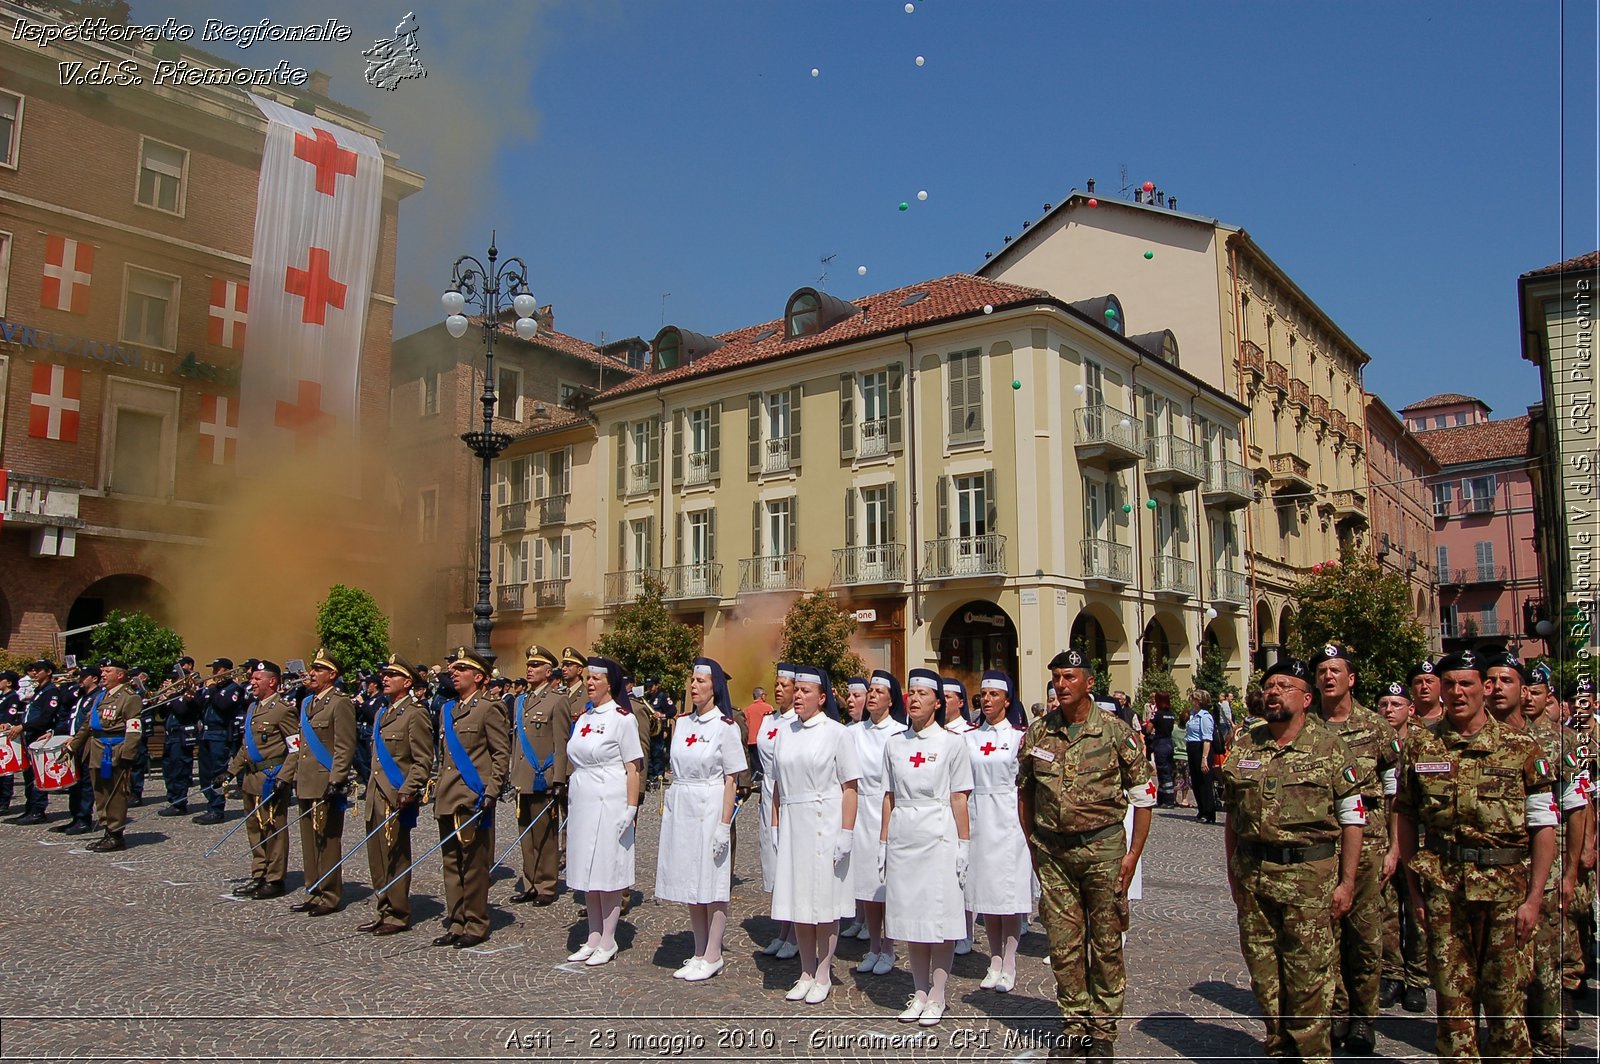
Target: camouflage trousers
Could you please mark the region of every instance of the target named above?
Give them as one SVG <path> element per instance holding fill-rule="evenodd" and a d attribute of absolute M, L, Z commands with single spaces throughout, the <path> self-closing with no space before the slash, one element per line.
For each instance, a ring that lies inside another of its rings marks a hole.
<path fill-rule="evenodd" d="M 1428 986 L 1426 943 L 1425 936 L 1414 920 L 1403 883 L 1404 870 L 1398 872 L 1382 889 L 1385 924 L 1382 978 L 1402 983 L 1407 987 L 1422 989 Z"/>
<path fill-rule="evenodd" d="M 1288 904 L 1242 889 L 1237 892 L 1241 949 L 1249 972 L 1252 988 L 1262 1011 L 1266 1032 L 1265 1051 L 1271 1057 L 1298 1057 L 1307 1064 L 1326 1064 L 1331 1058 L 1331 1026 L 1329 1018 L 1336 979 L 1335 962 L 1338 955 L 1328 908 L 1324 905 Z"/>
<path fill-rule="evenodd" d="M 1565 1040 L 1562 1032 L 1561 989 L 1577 989 L 1577 980 L 1567 983 L 1567 973 L 1575 967 L 1581 974 L 1582 958 L 1576 927 L 1570 915 L 1560 911 L 1558 890 L 1546 890 L 1540 924 L 1534 936 L 1531 979 L 1528 986 L 1526 1006 L 1528 1027 L 1535 1054 L 1539 1056 L 1557 1056 L 1562 1053 Z M 1578 907 L 1575 898 L 1572 908 Z"/>
<path fill-rule="evenodd" d="M 1528 1060 L 1531 1056 L 1531 1043 L 1523 1012 L 1527 987 L 1531 977 L 1532 944 L 1516 945 L 1514 912 L 1516 901 L 1468 901 L 1430 881 L 1424 881 L 1424 904 L 1430 926 L 1428 936 L 1430 975 L 1437 1003 L 1436 1051 L 1441 1060 L 1481 1058 L 1477 1035 L 1477 1013 L 1481 1006 L 1487 1031 L 1481 1054 L 1484 1059 Z"/>
<path fill-rule="evenodd" d="M 1381 849 L 1364 845 L 1359 858 L 1352 909 L 1334 924 L 1333 930 L 1340 960 L 1340 978 L 1335 980 L 1332 1013 L 1335 1017 L 1374 1018 L 1379 1014 L 1380 978 L 1383 958 L 1384 904 L 1380 882 L 1384 853 Z"/>
<path fill-rule="evenodd" d="M 1120 831 L 1087 845 L 1056 853 L 1041 847 L 1036 850 L 1042 920 L 1047 932 L 1058 1003 L 1066 1035 L 1091 1035 L 1097 1043 L 1114 1040 L 1123 1007 L 1126 983 L 1117 887 L 1121 859 L 1125 851 L 1124 833 Z"/>

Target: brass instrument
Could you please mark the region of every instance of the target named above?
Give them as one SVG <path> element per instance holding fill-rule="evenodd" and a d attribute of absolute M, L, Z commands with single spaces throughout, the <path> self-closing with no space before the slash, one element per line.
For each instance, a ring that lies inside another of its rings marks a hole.
<path fill-rule="evenodd" d="M 143 700 L 143 710 L 147 711 L 184 697 L 192 695 L 198 683 L 199 678 L 193 674 L 186 674 L 182 677 L 165 681 L 157 691 Z"/>

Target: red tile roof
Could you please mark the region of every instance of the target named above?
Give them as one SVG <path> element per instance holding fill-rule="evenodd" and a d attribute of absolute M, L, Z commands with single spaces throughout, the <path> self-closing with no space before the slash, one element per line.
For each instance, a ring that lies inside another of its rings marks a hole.
<path fill-rule="evenodd" d="M 1563 273 L 1586 272 L 1600 269 L 1600 249 L 1565 261 L 1529 271 L 1522 276 L 1528 277 L 1550 275 Z"/>
<path fill-rule="evenodd" d="M 1457 393 L 1441 393 L 1424 399 L 1401 408 L 1402 413 L 1410 412 L 1416 410 L 1466 403 L 1482 403 L 1478 398 Z M 1487 410 L 1487 404 L 1483 404 Z"/>
<path fill-rule="evenodd" d="M 580 425 L 593 425 L 592 419 L 585 415 L 565 408 L 544 404 L 546 412 L 544 416 L 532 415 L 521 430 L 514 435 L 514 440 L 521 440 L 541 435 L 565 430 Z"/>
<path fill-rule="evenodd" d="M 964 274 L 955 274 L 856 299 L 854 305 L 864 310 L 818 333 L 794 338 L 787 338 L 782 318 L 717 335 L 724 345 L 684 366 L 658 372 L 645 373 L 607 389 L 593 401 L 604 401 L 660 385 L 680 382 L 910 328 L 981 313 L 986 304 L 1000 310 L 1050 296 L 1046 291 Z M 925 291 L 926 297 L 905 306 L 909 297 Z"/>
<path fill-rule="evenodd" d="M 1419 441 L 1443 466 L 1527 456 L 1529 441 L 1529 416 L 1524 415 L 1514 418 L 1488 421 L 1480 424 L 1421 431 L 1414 434 Z"/>
<path fill-rule="evenodd" d="M 638 373 L 621 359 L 603 352 L 595 345 L 560 332 L 541 324 L 537 335 L 533 341 L 523 341 L 513 335 L 509 338 L 514 342 L 538 345 L 612 369 L 627 373 Z M 470 321 L 474 327 L 481 326 L 483 316 L 471 316 Z M 501 319 L 509 324 L 511 318 L 508 314 Z"/>

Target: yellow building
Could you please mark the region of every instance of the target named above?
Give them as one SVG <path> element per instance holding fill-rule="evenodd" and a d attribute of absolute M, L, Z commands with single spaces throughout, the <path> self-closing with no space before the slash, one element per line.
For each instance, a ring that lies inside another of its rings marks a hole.
<path fill-rule="evenodd" d="M 1154 308 L 1134 324 L 1114 294 L 1069 304 L 1040 289 L 956 274 L 849 302 L 811 287 L 793 292 L 776 320 L 712 337 L 671 325 L 653 340 L 652 371 L 607 389 L 589 404 L 595 423 L 532 431 L 502 461 L 531 460 L 527 473 L 507 471 L 508 482 L 539 475 L 539 456 L 565 451 L 571 493 L 561 549 L 565 612 L 555 621 L 541 616 L 536 562 L 522 563 L 527 538 L 500 519 L 499 537 L 517 561 L 501 573 L 500 602 L 510 607 L 521 594 L 525 635 L 552 623 L 590 638 L 652 578 L 661 580 L 675 615 L 705 628 L 707 651 L 723 660 L 740 685 L 759 683 L 775 656 L 781 620 L 797 593 L 825 587 L 857 612 L 859 649 L 870 665 L 902 671 L 923 664 L 968 677 L 995 666 L 1017 675 L 1030 702 L 1040 696 L 1048 657 L 1073 642 L 1107 663 L 1115 685 L 1132 690 L 1145 669 L 1166 663 L 1187 683 L 1204 641 L 1224 648 L 1241 683 L 1248 593 L 1238 516 L 1254 489 L 1240 449 L 1245 407 L 1192 374 Z"/>

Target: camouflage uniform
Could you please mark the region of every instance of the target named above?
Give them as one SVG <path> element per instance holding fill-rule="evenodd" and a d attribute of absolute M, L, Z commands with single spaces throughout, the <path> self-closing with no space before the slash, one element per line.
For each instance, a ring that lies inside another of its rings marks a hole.
<path fill-rule="evenodd" d="M 1410 865 L 1422 882 L 1423 902 L 1429 923 L 1429 965 L 1437 1006 L 1436 1052 L 1444 1059 L 1478 1059 L 1477 1014 L 1480 1005 L 1488 1026 L 1483 1056 L 1528 1060 L 1532 1050 L 1523 1013 L 1532 960 L 1532 944 L 1517 945 L 1514 912 L 1526 897 L 1529 873 L 1528 796 L 1551 793 L 1553 776 L 1536 741 L 1488 716 L 1482 728 L 1468 737 L 1457 733 L 1446 719 L 1410 729 L 1404 749 L 1396 812 L 1417 824 L 1418 847 Z"/>
<path fill-rule="evenodd" d="M 1527 1013 L 1530 1036 L 1536 1056 L 1553 1057 L 1563 1054 L 1565 1040 L 1561 1030 L 1562 990 L 1576 991 L 1579 981 L 1568 977 L 1575 967 L 1581 975 L 1582 959 L 1575 923 L 1561 911 L 1559 900 L 1560 881 L 1566 864 L 1567 829 L 1566 814 L 1587 805 L 1586 786 L 1580 778 L 1587 752 L 1582 749 L 1582 738 L 1573 730 L 1541 719 L 1529 723 L 1527 732 L 1546 754 L 1555 775 L 1555 791 L 1564 819 L 1556 827 L 1555 855 L 1546 883 L 1540 925 L 1535 935 L 1532 975 L 1527 997 Z M 1575 896 L 1572 907 L 1576 909 L 1579 901 Z"/>
<path fill-rule="evenodd" d="M 1382 978 L 1403 984 L 1406 988 L 1425 989 L 1428 985 L 1425 936 L 1413 917 L 1406 894 L 1402 873 L 1397 873 L 1382 889 L 1381 900 L 1384 916 L 1384 929 Z"/>
<path fill-rule="evenodd" d="M 1239 916 L 1241 947 L 1266 1027 L 1265 1049 L 1269 1056 L 1297 1056 L 1309 1064 L 1331 1060 L 1330 1014 L 1333 998 L 1337 949 L 1328 910 L 1339 878 L 1340 800 L 1376 791 L 1338 735 L 1312 714 L 1292 741 L 1280 746 L 1265 721 L 1254 721 L 1228 754 L 1221 771 L 1228 830 L 1237 838 L 1230 864 Z"/>
<path fill-rule="evenodd" d="M 1389 847 L 1388 827 L 1378 781 L 1399 763 L 1400 747 L 1393 728 L 1378 714 L 1355 702 L 1349 716 L 1342 722 L 1320 721 L 1341 737 L 1357 764 L 1359 774 L 1374 785 L 1362 795 L 1369 814 L 1364 829 L 1352 908 L 1333 927 L 1341 966 L 1341 978 L 1335 981 L 1332 1015 L 1371 1019 L 1379 1014 L 1380 975 L 1383 964 L 1385 904 L 1381 886 L 1382 867 Z"/>
<path fill-rule="evenodd" d="M 1066 1037 L 1090 1036 L 1096 1046 L 1106 1047 L 1116 1036 L 1127 984 L 1121 944 L 1127 898 L 1118 888 L 1120 864 L 1127 850 L 1123 821 L 1127 805 L 1154 806 L 1156 793 L 1142 744 L 1128 726 L 1115 716 L 1093 710 L 1084 724 L 1069 725 L 1058 708 L 1028 727 L 1019 751 L 1017 785 L 1033 796 L 1034 828 L 1029 843 L 1041 889 L 1041 915 L 1049 939 L 1052 968 Z"/>

